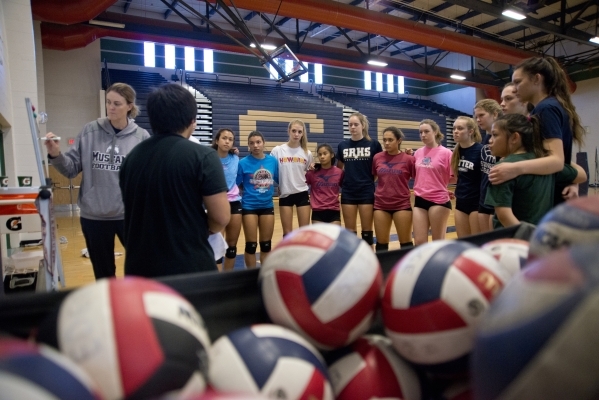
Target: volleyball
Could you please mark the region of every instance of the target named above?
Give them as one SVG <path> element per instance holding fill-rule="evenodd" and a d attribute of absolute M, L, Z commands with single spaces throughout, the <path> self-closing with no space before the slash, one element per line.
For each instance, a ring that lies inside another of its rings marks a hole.
<path fill-rule="evenodd" d="M 59 310 L 57 325 L 57 337 L 60 350 L 67 355 L 90 374 L 98 384 L 105 399 L 149 398 L 179 390 L 185 393 L 202 393 L 205 389 L 205 375 L 208 365 L 207 350 L 211 344 L 201 317 L 189 302 L 168 286 L 144 278 L 129 277 L 122 279 L 104 279 L 74 291 L 65 298 Z"/>
<path fill-rule="evenodd" d="M 529 250 L 529 243 L 525 240 L 509 238 L 504 238 L 491 241 L 480 247 L 489 252 L 498 260 L 501 267 L 512 276 L 521 270 L 527 262 Z"/>
<path fill-rule="evenodd" d="M 488 308 L 491 301 L 499 294 L 508 278 L 496 259 L 486 251 L 466 242 L 442 240 L 418 246 L 403 257 L 393 269 L 387 279 L 382 302 L 382 315 L 386 333 L 391 340 L 395 349 L 405 358 L 415 363 L 425 365 L 434 365 L 458 361 L 469 354 L 473 345 L 475 330 L 480 320 Z"/>
<path fill-rule="evenodd" d="M 334 224 L 314 224 L 297 229 L 286 236 L 272 252 L 261 269 L 262 295 L 267 312 L 273 322 L 294 330 L 316 346 L 323 349 L 337 348 L 349 344 L 369 329 L 379 302 L 379 295 L 382 284 L 382 273 L 377 257 L 365 241 L 357 238 L 355 234 Z"/>
<path fill-rule="evenodd" d="M 530 249 L 529 258 L 532 259 L 540 257 L 558 248 L 570 246 L 576 244 L 591 243 L 595 243 L 599 242 L 599 202 L 597 198 L 592 196 L 578 198 L 559 205 L 546 214 L 539 223 L 530 240 Z"/>
<path fill-rule="evenodd" d="M 261 394 L 265 397 L 290 400 L 297 399 L 332 400 L 333 396 L 324 360 L 313 346 L 293 331 L 277 325 L 261 324 L 236 330 L 216 340 L 210 351 L 212 361 L 209 374 L 211 386 L 218 391 L 235 392 L 250 394 Z"/>
<path fill-rule="evenodd" d="M 330 361 L 329 374 L 336 400 L 391 398 L 416 400 L 422 398 L 420 383 L 418 377 L 412 367 L 398 356 L 393 348 L 389 339 L 379 335 L 366 335 L 359 338 L 347 348 L 339 349 L 334 355 L 334 359 Z"/>
<path fill-rule="evenodd" d="M 18 339 L 8 338 L 0 338 L 0 399 L 4 400 L 15 399 L 71 399 L 75 400 L 100 399 L 100 393 L 95 384 L 85 372 L 71 360 L 50 347 L 26 342 Z"/>
<path fill-rule="evenodd" d="M 563 249 L 529 264 L 521 273 L 517 274 L 498 297 L 483 320 L 478 333 L 473 353 L 471 370 L 474 398 L 482 400 L 499 398 L 506 399 L 590 399 L 599 397 L 599 319 L 596 314 L 599 309 L 599 274 L 597 268 L 599 249 L 593 244 Z"/>

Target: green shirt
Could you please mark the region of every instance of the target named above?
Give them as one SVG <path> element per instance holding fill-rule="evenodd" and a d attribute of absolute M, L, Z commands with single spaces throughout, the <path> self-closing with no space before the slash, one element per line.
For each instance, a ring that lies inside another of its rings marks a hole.
<path fill-rule="evenodd" d="M 553 206 L 553 195 L 555 183 L 555 175 L 537 175 L 525 174 L 498 185 L 490 185 L 487 190 L 485 204 L 496 207 L 510 207 L 516 218 L 521 222 L 528 222 L 536 225 L 541 219 Z M 521 154 L 513 154 L 504 158 L 499 162 L 517 162 L 536 158 L 533 153 L 523 153 Z M 495 215 L 493 218 L 493 222 L 495 229 L 503 227 Z"/>

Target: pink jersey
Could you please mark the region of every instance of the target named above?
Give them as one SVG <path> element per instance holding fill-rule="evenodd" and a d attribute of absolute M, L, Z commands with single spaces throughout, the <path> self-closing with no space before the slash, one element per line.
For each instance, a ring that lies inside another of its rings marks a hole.
<path fill-rule="evenodd" d="M 340 210 L 339 199 L 339 191 L 344 172 L 336 166 L 327 169 L 311 170 L 306 173 L 306 181 L 310 188 L 310 204 L 312 209 L 317 211 L 330 210 Z"/>
<path fill-rule="evenodd" d="M 447 186 L 453 174 L 451 166 L 452 151 L 440 145 L 433 148 L 423 147 L 417 150 L 414 154 L 416 165 L 416 173 L 414 185 L 414 194 L 434 203 L 441 204 L 445 203 L 450 200 L 447 188 Z"/>
<path fill-rule="evenodd" d="M 390 155 L 386 152 L 376 153 L 373 159 L 372 175 L 378 177 L 374 203 L 374 208 L 380 210 L 403 210 L 411 208 L 410 197 L 409 180 L 415 176 L 415 158 L 405 153 L 401 153 L 394 155 Z"/>

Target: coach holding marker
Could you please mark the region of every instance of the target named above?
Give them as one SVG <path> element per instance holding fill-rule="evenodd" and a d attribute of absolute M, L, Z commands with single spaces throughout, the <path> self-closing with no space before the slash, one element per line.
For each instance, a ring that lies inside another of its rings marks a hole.
<path fill-rule="evenodd" d="M 147 110 L 154 136 L 141 143 L 125 159 L 120 172 L 120 186 L 125 207 L 125 228 L 124 243 L 126 251 L 125 274 L 151 277 L 217 270 L 214 254 L 208 241 L 209 233 L 222 231 L 230 220 L 230 208 L 227 196 L 227 187 L 222 166 L 216 151 L 210 147 L 197 145 L 188 140 L 196 125 L 197 106 L 194 98 L 188 90 L 176 84 L 165 84 L 148 95 Z"/>

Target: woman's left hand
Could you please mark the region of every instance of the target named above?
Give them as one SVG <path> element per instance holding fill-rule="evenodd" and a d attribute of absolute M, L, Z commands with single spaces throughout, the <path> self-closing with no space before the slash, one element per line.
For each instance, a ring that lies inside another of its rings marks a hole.
<path fill-rule="evenodd" d="M 579 185 L 577 184 L 572 184 L 567 186 L 563 189 L 562 194 L 563 198 L 567 200 L 573 199 L 579 197 Z"/>
<path fill-rule="evenodd" d="M 520 175 L 518 168 L 517 163 L 502 163 L 492 167 L 489 173 L 488 177 L 491 184 L 495 185 L 500 184 L 515 178 Z"/>

